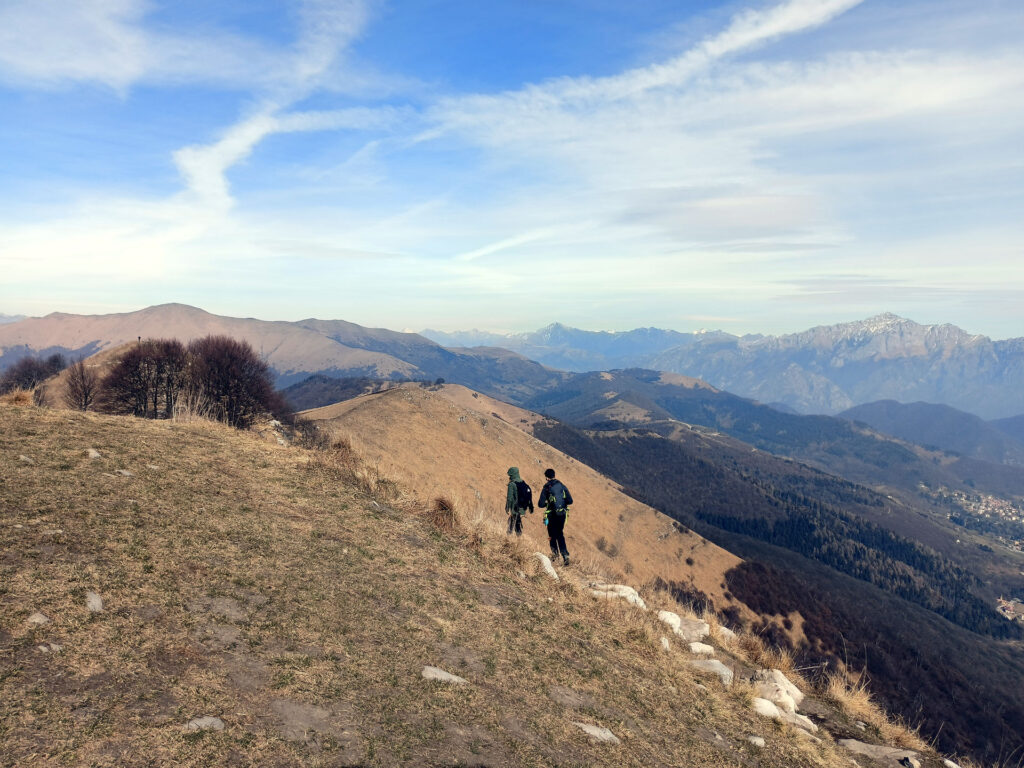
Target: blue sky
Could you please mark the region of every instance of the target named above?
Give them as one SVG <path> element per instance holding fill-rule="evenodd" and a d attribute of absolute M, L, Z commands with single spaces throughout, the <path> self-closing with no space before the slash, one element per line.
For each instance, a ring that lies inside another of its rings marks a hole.
<path fill-rule="evenodd" d="M 591 329 L 714 327 L 736 332 L 785 332 L 892 311 L 925 323 L 948 322 L 998 338 L 1024 335 L 1024 5 L 1016 0 L 788 0 L 714 3 L 659 0 L 442 0 L 396 1 L 0 0 L 0 312 L 37 315 L 55 311 L 107 313 L 177 300 L 221 314 L 277 319 L 332 318 L 391 328 L 530 330 L 554 321 Z"/>

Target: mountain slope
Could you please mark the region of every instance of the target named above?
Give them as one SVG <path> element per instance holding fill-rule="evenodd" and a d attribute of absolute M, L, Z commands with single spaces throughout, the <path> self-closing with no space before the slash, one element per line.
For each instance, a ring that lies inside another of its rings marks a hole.
<path fill-rule="evenodd" d="M 881 432 L 924 446 L 931 446 L 985 461 L 1005 464 L 1024 465 L 1024 443 L 1014 439 L 993 425 L 972 414 L 957 410 L 949 406 L 918 402 L 905 404 L 889 400 L 860 405 L 842 412 L 838 416 L 849 420 L 862 422 Z"/>
<path fill-rule="evenodd" d="M 657 579 L 689 586 L 709 596 L 722 608 L 736 604 L 723 595 L 724 573 L 739 563 L 738 559 L 627 496 L 594 471 L 537 440 L 526 431 L 537 416 L 456 386 L 445 385 L 440 393 L 407 386 L 303 413 L 335 436 L 348 438 L 359 453 L 386 475 L 419 492 L 425 500 L 439 495 L 452 497 L 457 506 L 503 521 L 508 466 L 518 466 L 537 497 L 544 482 L 543 469 L 553 467 L 571 490 L 576 502 L 565 527 L 569 550 L 575 559 L 594 562 L 617 578 L 643 583 Z M 525 538 L 541 552 L 549 549 L 539 513 L 525 519 Z"/>
<path fill-rule="evenodd" d="M 995 579 L 987 560 L 995 560 L 963 532 L 963 546 L 950 524 L 945 531 L 918 512 L 851 484 L 740 446 L 724 436 L 690 431 L 685 440 L 646 430 L 578 430 L 539 421 L 534 434 L 619 482 L 635 497 L 677 519 L 745 560 L 725 576 L 729 592 L 764 617 L 753 628 L 759 635 L 794 649 L 800 664 L 811 668 L 847 666 L 864 674 L 869 689 L 906 720 L 921 724 L 924 733 L 946 747 L 969 745 L 974 755 L 992 761 L 1001 748 L 1016 749 L 1024 721 L 1024 698 L 1016 681 L 1024 669 L 1020 630 L 995 613 L 993 596 L 979 600 L 986 586 L 936 552 L 915 542 L 915 534 L 939 538 L 962 550 L 976 572 Z M 1017 595 L 1024 584 L 1024 556 L 1006 551 L 1001 577 Z M 896 536 L 863 518 L 904 530 Z"/>
<path fill-rule="evenodd" d="M 1004 495 L 1024 496 L 1024 470 L 963 457 L 931 454 L 920 448 L 833 417 L 786 414 L 756 402 L 711 387 L 704 382 L 655 371 L 632 369 L 628 370 L 570 375 L 563 383 L 525 401 L 524 406 L 581 427 L 599 427 L 607 421 L 631 426 L 659 421 L 674 420 L 722 432 L 762 450 L 798 460 L 847 479 L 873 487 L 916 494 L 919 482 L 931 487 L 968 488 L 968 483 Z"/>
<path fill-rule="evenodd" d="M 307 414 L 351 441 L 372 463 L 428 496 L 465 489 L 456 506 L 487 509 L 500 520 L 505 466 L 516 463 L 536 487 L 542 467 L 552 464 L 573 490 L 578 503 L 568 525 L 573 555 L 587 547 L 589 560 L 621 580 L 681 580 L 653 557 L 669 527 L 634 527 L 613 537 L 616 521 L 609 515 L 585 469 L 548 448 L 548 443 L 623 484 L 629 493 L 751 558 L 722 573 L 694 573 L 682 592 L 696 600 L 704 590 L 723 614 L 793 648 L 805 664 L 849 665 L 869 672 L 872 689 L 905 717 L 924 723 L 949 748 L 968 742 L 979 756 L 1024 722 L 1024 704 L 1009 679 L 1024 663 L 1013 642 L 982 636 L 946 621 L 929 607 L 996 636 L 1013 629 L 974 593 L 974 579 L 928 548 L 857 520 L 904 516 L 908 533 L 925 531 L 952 544 L 957 533 L 951 523 L 940 529 L 914 511 L 869 490 L 759 451 L 728 437 L 674 425 L 687 436 L 657 434 L 662 424 L 652 419 L 648 431 L 574 431 L 528 411 L 455 387 L 445 386 L 434 392 L 407 388 L 357 398 Z M 541 551 L 546 547 L 536 519 L 527 519 L 527 535 Z M 985 713 L 994 696 L 1005 703 L 998 718 Z M 598 378 L 615 389 L 625 383 L 615 372 Z M 843 554 L 858 581 L 824 566 L 843 567 Z M 923 666 L 900 667 L 908 654 L 920 659 Z M 947 691 L 965 706 L 955 707 L 939 694 Z M 746 601 L 759 606 L 758 617 L 750 614 Z M 612 498 L 612 509 L 631 507 Z M 696 569 L 707 557 L 694 555 Z M 734 599 L 725 598 L 723 582 Z"/>
<path fill-rule="evenodd" d="M 1024 443 L 1024 414 L 996 420 L 989 423 L 994 427 L 1018 442 Z"/>
<path fill-rule="evenodd" d="M 309 371 L 332 370 L 356 370 L 384 378 L 396 375 L 412 375 L 415 370 L 413 366 L 389 355 L 341 345 L 317 333 L 291 323 L 221 317 L 187 305 L 167 304 L 129 313 L 89 316 L 54 313 L 42 318 L 32 318 L 0 328 L 0 351 L 4 359 L 21 347 L 40 354 L 55 350 L 74 356 L 88 356 L 104 349 L 141 338 L 176 338 L 184 342 L 212 334 L 230 336 L 248 341 L 270 364 L 280 379 L 287 380 Z"/>
<path fill-rule="evenodd" d="M 315 454 L 212 424 L 173 424 L 0 405 L 0 570 L 0 751 L 9 765 L 278 765 L 671 766 L 802 768 L 848 764 L 849 757 L 823 729 L 818 743 L 752 713 L 750 686 L 728 689 L 695 675 L 685 650 L 661 650 L 653 615 L 591 597 L 581 587 L 519 572 L 533 567 L 502 539 L 472 542 L 430 526 L 413 506 L 397 509 L 359 492 Z M 423 679 L 425 665 L 441 667 L 466 679 L 460 686 Z M 574 723 L 611 728 L 622 743 L 600 743 Z M 868 740 L 847 715 L 831 726 Z M 921 754 L 926 768 L 942 765 L 937 754 Z"/>

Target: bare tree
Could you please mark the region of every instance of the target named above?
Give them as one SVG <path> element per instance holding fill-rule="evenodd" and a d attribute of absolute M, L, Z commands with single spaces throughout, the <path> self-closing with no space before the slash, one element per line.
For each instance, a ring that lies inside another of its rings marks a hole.
<path fill-rule="evenodd" d="M 99 392 L 100 382 L 99 376 L 93 368 L 86 366 L 83 360 L 79 357 L 70 367 L 68 371 L 67 386 L 64 398 L 67 405 L 78 410 L 86 411 L 95 406 Z"/>
<path fill-rule="evenodd" d="M 188 348 L 190 359 L 190 378 L 193 386 L 205 393 L 216 417 L 235 427 L 246 428 L 262 413 L 282 413 L 288 409 L 279 393 L 273 387 L 269 366 L 256 354 L 250 344 L 224 336 L 210 336 L 193 341 Z"/>

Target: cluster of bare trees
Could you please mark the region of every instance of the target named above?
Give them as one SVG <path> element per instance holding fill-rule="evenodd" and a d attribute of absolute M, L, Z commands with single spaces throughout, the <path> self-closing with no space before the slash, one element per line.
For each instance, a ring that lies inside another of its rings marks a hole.
<path fill-rule="evenodd" d="M 72 363 L 65 375 L 64 401 L 68 406 L 80 410 L 95 410 L 158 419 L 193 416 L 217 419 L 239 428 L 247 428 L 260 415 L 267 413 L 283 418 L 291 409 L 273 386 L 269 368 L 248 343 L 223 336 L 208 336 L 185 345 L 172 339 L 141 341 L 118 358 L 104 375 L 80 359 Z M 23 358 L 0 377 L 0 394 L 16 389 L 43 391 L 39 384 L 66 367 L 63 356 L 55 355 L 47 359 Z"/>
<path fill-rule="evenodd" d="M 263 413 L 282 415 L 288 412 L 287 404 L 273 386 L 269 366 L 259 357 L 248 343 L 223 336 L 208 336 L 185 345 L 175 340 L 156 340 L 142 342 L 122 356 L 101 383 L 103 409 L 148 418 L 171 418 L 186 410 L 195 415 L 210 417 L 240 428 L 246 428 Z"/>
<path fill-rule="evenodd" d="M 32 390 L 48 378 L 62 371 L 67 365 L 66 359 L 60 354 L 54 354 L 45 358 L 29 357 L 23 357 L 0 375 L 0 395 L 17 389 Z"/>

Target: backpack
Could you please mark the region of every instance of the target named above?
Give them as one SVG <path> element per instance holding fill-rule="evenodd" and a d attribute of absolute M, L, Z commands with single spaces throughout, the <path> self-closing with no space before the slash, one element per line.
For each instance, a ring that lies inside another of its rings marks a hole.
<path fill-rule="evenodd" d="M 555 480 L 547 489 L 548 499 L 548 508 L 558 514 L 564 514 L 567 508 L 572 502 L 572 498 L 566 486 L 559 481 Z"/>
<path fill-rule="evenodd" d="M 523 510 L 528 509 L 533 510 L 532 494 L 532 490 L 528 484 L 522 480 L 516 481 L 517 495 L 517 509 Z"/>

